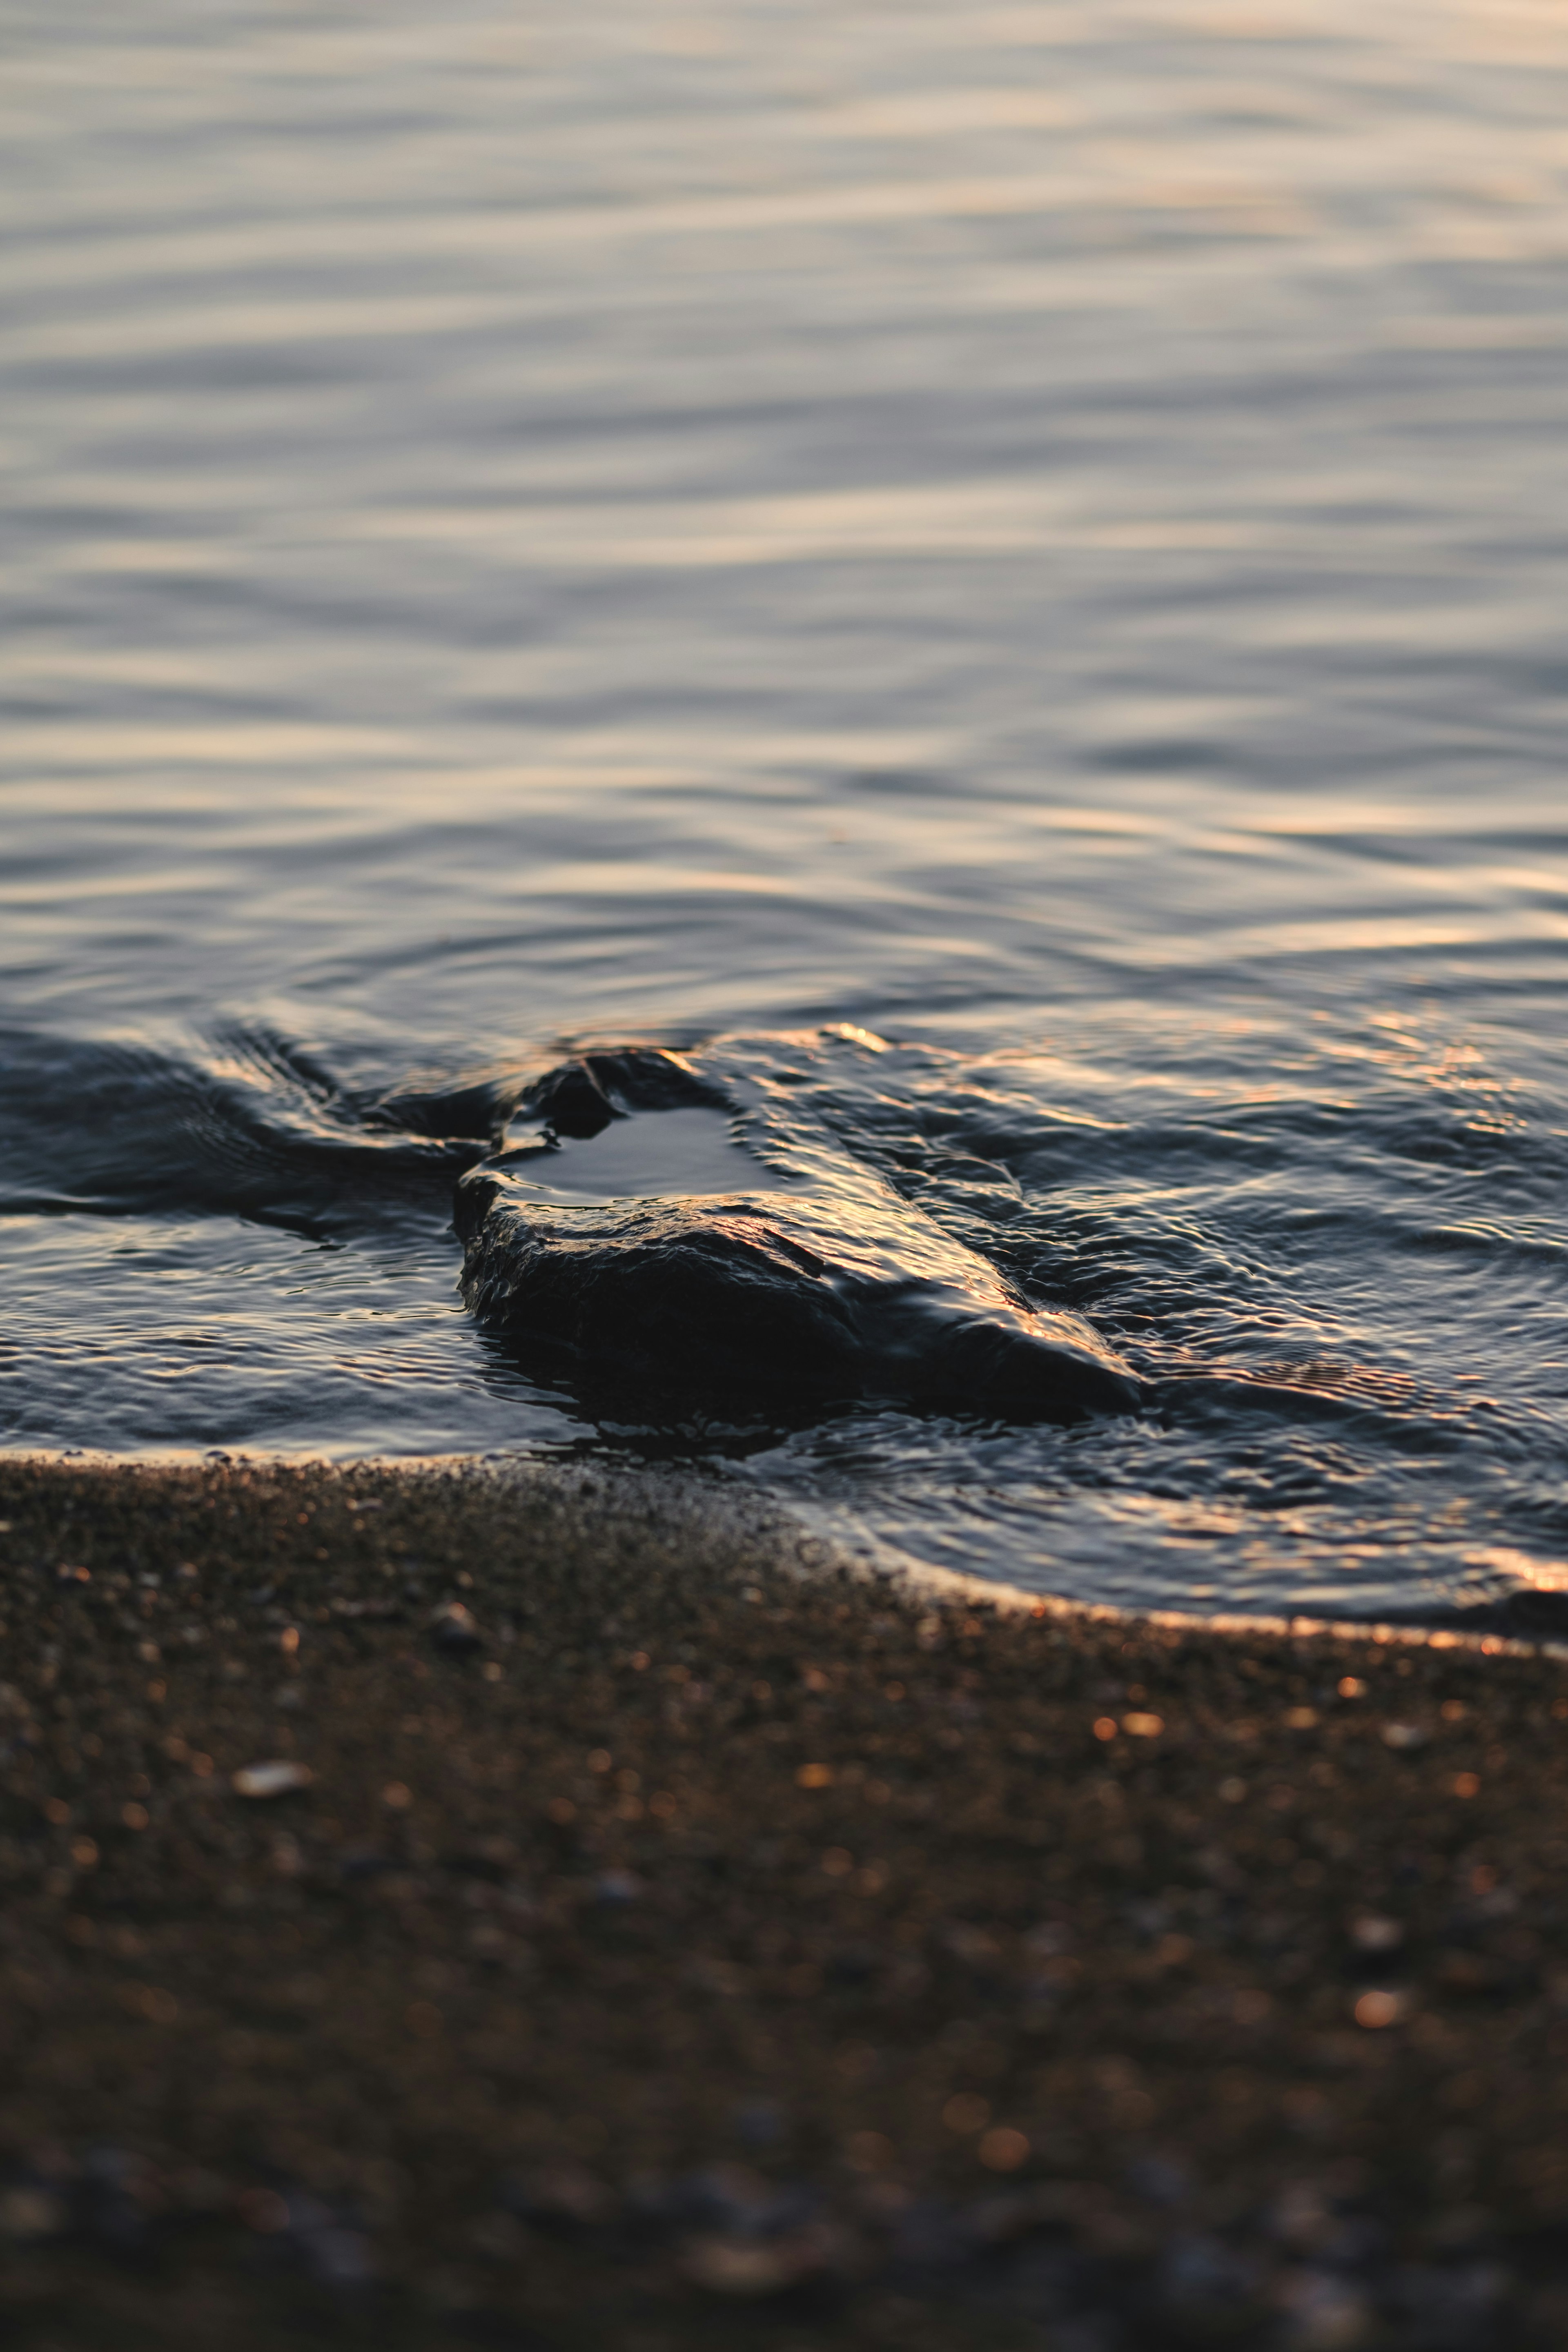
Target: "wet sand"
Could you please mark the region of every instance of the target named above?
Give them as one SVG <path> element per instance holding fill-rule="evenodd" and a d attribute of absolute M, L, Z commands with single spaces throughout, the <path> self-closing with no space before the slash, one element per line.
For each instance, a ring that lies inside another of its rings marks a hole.
<path fill-rule="evenodd" d="M 913 1589 L 856 1571 L 728 1486 L 588 1469 L 124 1467 L 0 1463 L 0 2342 L 43 2347 L 260 2346 L 298 2340 L 588 2347 L 1034 2347 L 1557 2345 L 1568 2337 L 1568 1675 L 1556 1657 L 1447 1643 L 1133 1622 Z"/>

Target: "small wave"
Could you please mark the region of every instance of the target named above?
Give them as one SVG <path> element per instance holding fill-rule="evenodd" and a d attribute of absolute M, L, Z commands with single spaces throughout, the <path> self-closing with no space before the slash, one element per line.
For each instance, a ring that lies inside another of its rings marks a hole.
<path fill-rule="evenodd" d="M 223 1235 L 248 1224 L 339 1251 L 339 1260 L 259 1259 L 247 1281 L 301 1280 L 300 1308 L 256 1305 L 253 1338 L 194 1346 L 195 1318 L 174 1293 L 162 1324 L 97 1245 L 36 1249 L 29 1260 L 60 1328 L 91 1331 L 111 1294 L 121 1324 L 93 1338 L 94 1381 L 112 1391 L 126 1350 L 153 1368 L 140 1429 L 155 1429 L 177 1372 L 182 1428 L 226 1444 L 289 1428 L 268 1332 L 326 1318 L 321 1394 L 374 1393 L 377 1429 L 429 1431 L 443 1444 L 569 1441 L 727 1462 L 893 1546 L 1079 1596 L 1262 1607 L 1546 1626 L 1568 1482 L 1559 1331 L 1564 1247 L 1548 1209 L 1563 1139 L 1524 1103 L 1489 1126 L 1423 1081 L 1371 1089 L 1360 1108 L 1327 1100 L 1185 1108 L 1064 1080 L 1064 1066 L 837 1029 L 725 1034 L 687 1049 L 595 1045 L 405 1070 L 252 1022 L 180 1043 L 75 1039 L 15 1029 L 0 1039 L 0 1200 L 16 1226 L 91 1219 L 164 1280 L 205 1251 L 213 1297 L 231 1280 Z M 734 1314 L 733 1280 L 755 1243 L 795 1297 L 836 1298 L 833 1346 L 806 1335 L 814 1378 L 746 1383 L 747 1359 L 782 1370 L 790 1351 Z M 1017 1419 L 1030 1377 L 1110 1381 L 1113 1409 L 1139 1384 L 1141 1413 L 1075 1430 Z M 619 1255 L 630 1287 L 602 1290 L 588 1345 L 550 1287 L 573 1246 Z M 72 1442 L 29 1370 L 25 1349 L 0 1369 L 31 1442 Z M 458 1323 L 455 1193 L 470 1236 L 467 1290 L 483 1328 Z M 1505 1550 L 1528 1565 L 1487 1578 L 1464 1561 Z M 68 1422 L 81 1382 L 61 1370 L 56 1403 Z M 662 1270 L 647 1297 L 626 1271 L 653 1258 Z M 384 1349 L 366 1338 L 397 1300 Z M 714 1276 L 715 1234 L 735 1261 Z"/>
<path fill-rule="evenodd" d="M 71 1040 L 14 1031 L 0 1037 L 4 1118 L 0 1153 L 0 1213 L 238 1217 L 315 1234 L 356 1233 L 440 1205 L 444 1221 L 452 1181 L 482 1148 L 462 1131 L 393 1125 L 305 1049 L 270 1032 L 236 1029 L 219 1033 L 201 1050 L 184 1056 L 145 1045 Z"/>

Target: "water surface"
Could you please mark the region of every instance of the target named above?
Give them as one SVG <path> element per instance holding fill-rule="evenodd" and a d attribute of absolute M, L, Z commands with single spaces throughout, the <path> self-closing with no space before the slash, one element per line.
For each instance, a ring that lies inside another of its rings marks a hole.
<path fill-rule="evenodd" d="M 461 1313 L 442 1145 L 373 1117 L 391 1090 L 543 1065 L 575 1040 L 658 1038 L 776 1089 L 1039 1299 L 1084 1312 L 1158 1391 L 1149 1414 L 1063 1433 L 869 1410 L 761 1437 L 662 1436 L 864 1539 L 1050 1590 L 1128 1601 L 1380 1614 L 1552 1611 L 1568 1574 L 1565 685 L 1568 20 L 1548 5 L 1041 0 L 1022 5 L 425 7 L 12 0 L 4 25 L 0 408 L 7 539 L 0 651 L 1 1440 L 10 1445 L 386 1454 L 626 1443 L 498 1360 Z"/>

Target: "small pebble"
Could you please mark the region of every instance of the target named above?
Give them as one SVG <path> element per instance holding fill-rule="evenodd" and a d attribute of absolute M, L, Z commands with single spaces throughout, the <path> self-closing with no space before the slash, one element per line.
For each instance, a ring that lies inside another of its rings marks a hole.
<path fill-rule="evenodd" d="M 60 2197 L 48 2189 L 21 2184 L 0 2192 L 0 2238 L 23 2242 L 42 2240 L 62 2233 L 67 2226 L 67 2210 Z"/>
<path fill-rule="evenodd" d="M 811 2242 L 786 2238 L 761 2241 L 714 2235 L 692 2238 L 684 2250 L 682 2267 L 690 2283 L 714 2295 L 745 2298 L 772 2296 L 798 2283 L 819 2266 Z"/>
<path fill-rule="evenodd" d="M 468 1654 L 482 1646 L 484 1638 L 470 1611 L 461 1602 L 452 1602 L 440 1608 L 432 1619 L 429 1626 L 430 1638 L 437 1648 L 449 1654 Z"/>
<path fill-rule="evenodd" d="M 269 1799 L 308 1788 L 315 1777 L 309 1767 L 291 1760 L 277 1759 L 259 1762 L 237 1770 L 233 1774 L 231 1784 L 237 1795 L 252 1800 Z"/>

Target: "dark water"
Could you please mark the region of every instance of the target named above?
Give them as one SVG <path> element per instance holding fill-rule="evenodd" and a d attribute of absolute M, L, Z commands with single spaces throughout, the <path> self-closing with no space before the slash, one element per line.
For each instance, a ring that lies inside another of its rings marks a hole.
<path fill-rule="evenodd" d="M 763 1483 L 842 1532 L 1043 1589 L 1128 1601 L 1549 1622 L 1568 1583 L 1568 788 L 1563 763 L 1568 570 L 1568 19 L 1547 5 L 866 6 L 313 6 L 12 0 L 1 27 L 0 462 L 6 471 L 0 751 L 0 1433 L 10 1446 L 364 1454 L 637 1443 L 525 1379 L 464 1315 L 448 1211 L 460 1150 L 375 1110 L 392 1092 L 542 1068 L 574 1041 L 661 1039 L 795 1117 L 994 1263 L 1031 1300 L 1082 1313 L 1150 1386 L 1148 1411 L 1061 1430 L 867 1406 L 744 1439 L 695 1427 L 644 1440 Z"/>

